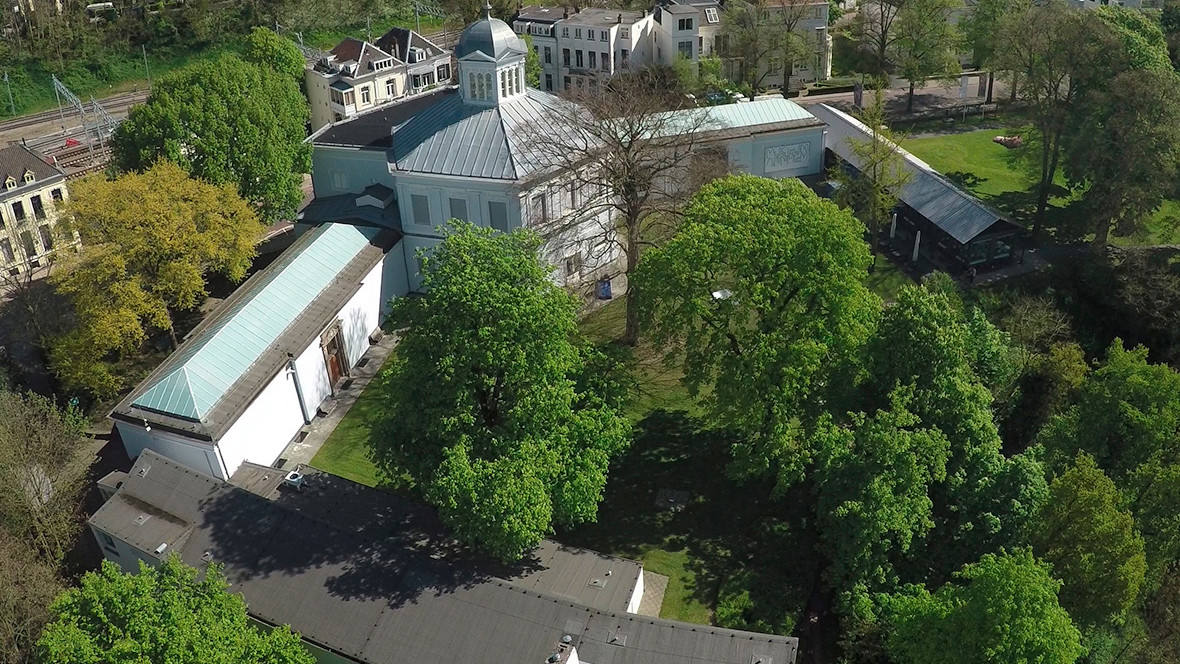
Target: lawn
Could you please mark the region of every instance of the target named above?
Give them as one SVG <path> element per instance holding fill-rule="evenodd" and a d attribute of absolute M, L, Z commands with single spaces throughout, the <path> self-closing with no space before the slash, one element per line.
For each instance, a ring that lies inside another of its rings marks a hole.
<path fill-rule="evenodd" d="M 894 300 L 898 291 L 905 285 L 915 283 L 898 265 L 885 256 L 878 255 L 875 269 L 868 274 L 865 282 L 867 287 L 887 302 Z"/>
<path fill-rule="evenodd" d="M 377 470 L 368 457 L 368 444 L 372 420 L 379 415 L 382 383 L 378 374 L 347 412 L 311 461 L 312 466 L 374 488 L 380 483 Z"/>

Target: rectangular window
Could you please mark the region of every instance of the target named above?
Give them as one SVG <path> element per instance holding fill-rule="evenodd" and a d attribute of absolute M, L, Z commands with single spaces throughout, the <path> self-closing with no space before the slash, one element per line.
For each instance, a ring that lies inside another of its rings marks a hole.
<path fill-rule="evenodd" d="M 456 219 L 464 221 L 469 221 L 467 211 L 467 200 L 463 198 L 449 198 L 450 216 L 452 219 Z"/>
<path fill-rule="evenodd" d="M 545 85 L 547 91 L 553 91 L 553 79 L 552 74 L 546 73 L 545 76 Z M 2 225 L 0 225 L 0 228 L 2 228 Z"/>
<path fill-rule="evenodd" d="M 711 24 L 715 24 L 719 22 L 719 20 L 717 8 L 713 7 L 707 7 L 705 11 L 707 22 Z"/>
<path fill-rule="evenodd" d="M 601 67 L 602 71 L 609 71 L 610 68 L 609 63 L 609 54 L 603 51 L 600 55 L 601 63 Z"/>
<path fill-rule="evenodd" d="M 600 31 L 600 41 L 605 42 L 609 41 L 608 40 L 608 32 L 606 31 Z"/>
<path fill-rule="evenodd" d="M 692 56 L 693 46 L 691 41 L 680 41 L 678 44 L 678 52 L 679 56 L 691 59 Z"/>
<path fill-rule="evenodd" d="M 447 81 L 451 79 L 450 65 L 449 63 L 438 66 L 436 70 L 437 81 Z"/>
<path fill-rule="evenodd" d="M 620 37 L 623 39 L 628 39 L 629 37 L 629 33 L 628 29 L 624 28 L 623 27 L 620 31 Z"/>
<path fill-rule="evenodd" d="M 533 213 L 537 219 L 544 223 L 548 221 L 546 198 L 544 194 L 533 196 L 532 203 Z"/>
<path fill-rule="evenodd" d="M 488 203 L 489 219 L 489 223 L 492 228 L 503 232 L 508 232 L 508 223 L 507 204 L 503 202 L 497 202 L 493 201 Z"/>
<path fill-rule="evenodd" d="M 36 219 L 44 220 L 46 217 L 44 206 L 41 198 L 38 194 L 31 198 L 31 206 Z"/>
<path fill-rule="evenodd" d="M 414 74 L 412 77 L 412 85 L 415 90 L 423 86 L 423 79 L 422 75 L 418 74 Z"/>
<path fill-rule="evenodd" d="M 621 49 L 620 56 L 620 67 L 624 68 L 628 67 L 629 58 L 628 57 L 629 54 L 627 49 Z"/>
<path fill-rule="evenodd" d="M 588 55 L 589 61 L 589 69 L 597 69 L 597 53 L 591 50 Z"/>
<path fill-rule="evenodd" d="M 568 186 L 571 209 L 576 209 L 579 205 L 579 190 L 580 188 L 577 182 L 571 182 Z"/>
<path fill-rule="evenodd" d="M 584 59 L 582 50 L 577 50 L 575 54 L 576 58 L 576 68 L 580 69 L 584 68 Z"/>
<path fill-rule="evenodd" d="M 581 28 L 575 28 L 575 39 L 581 39 L 582 37 L 582 32 Z"/>
<path fill-rule="evenodd" d="M 370 88 L 366 86 L 361 89 L 361 97 L 362 103 L 367 104 L 371 103 L 371 97 Z"/>
<path fill-rule="evenodd" d="M 564 272 L 566 277 L 572 277 L 581 273 L 581 257 L 580 252 L 564 258 Z"/>
<path fill-rule="evenodd" d="M 693 29 L 693 18 L 681 18 L 678 22 L 678 30 L 682 31 L 691 30 Z"/>
<path fill-rule="evenodd" d="M 423 226 L 430 226 L 431 222 L 429 204 L 429 200 L 426 195 L 418 194 L 411 195 L 412 205 L 413 220 L 415 224 Z"/>
<path fill-rule="evenodd" d="M 566 48 L 562 48 L 562 53 L 563 67 L 570 67 L 570 49 Z"/>
<path fill-rule="evenodd" d="M 348 174 L 344 172 L 332 172 L 332 183 L 333 189 L 347 191 L 349 184 Z"/>
<path fill-rule="evenodd" d="M 49 226 L 44 225 L 39 227 L 40 238 L 45 251 L 53 249 L 54 244 L 52 234 Z"/>
<path fill-rule="evenodd" d="M 32 257 L 37 254 L 36 247 L 32 234 L 28 231 L 21 231 L 20 238 L 25 257 Z"/>
<path fill-rule="evenodd" d="M 95 531 L 98 535 L 104 549 L 105 549 L 117 555 L 117 547 L 112 537 L 107 533 L 99 531 Z"/>
<path fill-rule="evenodd" d="M 563 79 L 563 89 L 567 89 L 566 90 L 570 89 L 571 80 L 569 76 L 564 76 Z"/>
<path fill-rule="evenodd" d="M 18 221 L 22 221 L 26 219 L 26 214 L 24 208 L 23 203 L 19 201 L 12 203 L 12 207 L 15 219 Z"/>
<path fill-rule="evenodd" d="M 6 239 L 0 239 L 0 252 L 7 263 L 10 263 L 14 261 L 15 257 L 12 244 L 9 239 L 5 238 Z"/>
<path fill-rule="evenodd" d="M 545 45 L 544 50 L 544 64 L 552 64 L 552 54 L 551 47 Z"/>
<path fill-rule="evenodd" d="M 393 98 L 397 96 L 396 83 L 396 79 L 391 79 L 386 82 L 386 94 L 388 98 Z"/>
<path fill-rule="evenodd" d="M 62 190 L 60 188 L 56 188 L 51 191 L 52 200 L 56 202 L 62 202 L 63 198 Z"/>
<path fill-rule="evenodd" d="M 567 27 L 563 27 L 562 34 L 563 37 L 569 37 L 569 28 Z"/>

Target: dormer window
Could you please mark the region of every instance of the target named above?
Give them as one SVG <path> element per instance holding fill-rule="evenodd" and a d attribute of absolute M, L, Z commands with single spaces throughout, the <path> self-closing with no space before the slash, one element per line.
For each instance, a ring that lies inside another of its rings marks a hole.
<path fill-rule="evenodd" d="M 26 170 L 23 177 L 24 181 L 26 184 L 34 182 L 35 178 L 34 173 L 30 170 Z"/>
<path fill-rule="evenodd" d="M 422 49 L 415 47 L 409 48 L 409 53 L 408 62 L 412 64 L 417 63 L 425 59 L 425 53 Z"/>
<path fill-rule="evenodd" d="M 9 190 L 15 189 L 17 185 L 17 180 L 10 175 L 5 181 L 5 188 Z"/>

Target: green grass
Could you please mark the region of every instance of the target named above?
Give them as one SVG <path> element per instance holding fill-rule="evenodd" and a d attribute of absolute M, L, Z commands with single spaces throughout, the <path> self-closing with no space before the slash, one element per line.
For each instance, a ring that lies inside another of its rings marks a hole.
<path fill-rule="evenodd" d="M 659 546 L 647 545 L 641 546 L 639 560 L 647 571 L 666 576 L 669 580 L 661 609 L 660 617 L 698 624 L 710 624 L 712 620 L 712 609 L 694 595 L 695 574 L 690 567 L 690 557 L 687 549 L 669 550 L 670 546 L 666 541 Z"/>
<path fill-rule="evenodd" d="M 894 300 L 898 292 L 903 286 L 915 283 L 901 268 L 886 257 L 878 255 L 876 263 L 876 268 L 866 276 L 866 285 L 886 302 Z"/>
<path fill-rule="evenodd" d="M 377 487 L 380 483 L 377 469 L 368 457 L 368 447 L 372 421 L 379 416 L 382 397 L 380 373 L 366 388 L 343 417 L 312 460 L 310 465 L 325 471 L 371 487 Z"/>

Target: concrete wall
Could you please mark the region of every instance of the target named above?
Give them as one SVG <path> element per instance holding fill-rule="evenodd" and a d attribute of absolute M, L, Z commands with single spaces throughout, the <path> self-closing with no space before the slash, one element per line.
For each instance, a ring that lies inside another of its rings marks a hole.
<path fill-rule="evenodd" d="M 122 540 L 92 526 L 90 526 L 92 534 L 97 542 L 105 558 L 117 564 L 125 573 L 135 573 L 139 571 L 139 561 L 143 561 L 154 567 L 159 563 L 159 559 L 152 555 L 138 550 Z M 108 537 L 113 546 L 107 542 Z"/>
<path fill-rule="evenodd" d="M 339 315 L 348 367 L 353 368 L 369 347 L 368 336 L 379 326 L 380 317 L 383 265 L 378 263 L 364 278 L 361 287 L 341 311 Z"/>
<path fill-rule="evenodd" d="M 116 425 L 127 453 L 134 461 L 144 449 L 150 449 L 179 463 L 221 479 L 228 479 L 228 473 L 217 451 L 210 442 L 201 441 L 173 433 L 164 431 L 157 427 L 147 431 L 144 427 L 119 420 Z"/>
<path fill-rule="evenodd" d="M 393 298 L 402 297 L 410 291 L 407 269 L 407 262 L 403 243 L 399 240 L 398 244 L 393 247 L 385 256 L 382 263 L 383 269 L 380 303 L 380 312 L 382 320 L 389 312 Z"/>
<path fill-rule="evenodd" d="M 244 460 L 264 465 L 272 465 L 305 423 L 299 403 L 293 375 L 283 367 L 217 443 L 228 474 L 232 475 Z"/>
<path fill-rule="evenodd" d="M 396 195 L 402 220 L 402 229 L 407 234 L 438 237 L 437 228 L 452 219 L 450 202 L 452 198 L 465 201 L 467 216 L 465 220 L 479 226 L 490 226 L 488 206 L 491 201 L 507 203 L 509 230 L 520 226 L 522 213 L 516 191 L 516 183 L 508 181 L 398 173 L 396 180 Z M 414 215 L 412 195 L 425 195 L 429 203 L 430 220 L 428 224 L 420 224 Z"/>
<path fill-rule="evenodd" d="M 325 197 L 349 193 L 359 193 L 372 184 L 382 184 L 391 188 L 395 186 L 394 179 L 389 172 L 385 150 L 365 150 L 353 148 L 322 146 L 316 145 L 313 150 L 313 185 L 316 196 Z"/>
<path fill-rule="evenodd" d="M 627 613 L 637 613 L 640 607 L 645 590 L 644 583 L 644 575 L 642 570 L 641 570 L 626 609 Z"/>
<path fill-rule="evenodd" d="M 730 165 L 734 170 L 759 176 L 776 178 L 795 177 L 822 173 L 823 167 L 823 127 L 812 127 L 803 129 L 739 139 L 727 142 Z"/>
<path fill-rule="evenodd" d="M 307 410 L 307 414 L 311 417 L 315 417 L 317 409 L 332 393 L 332 389 L 325 362 L 320 339 L 318 335 L 296 359 L 295 364 Z"/>

